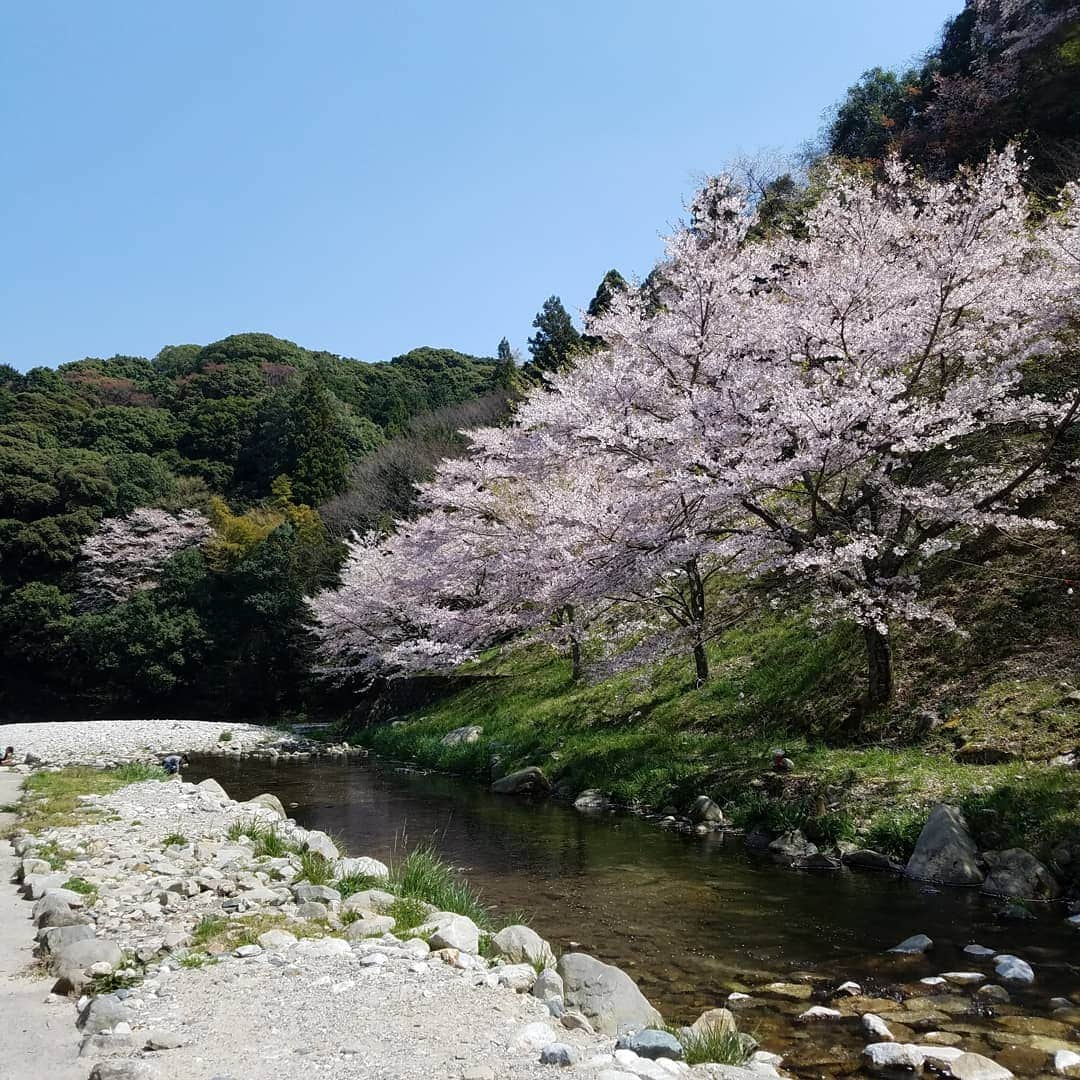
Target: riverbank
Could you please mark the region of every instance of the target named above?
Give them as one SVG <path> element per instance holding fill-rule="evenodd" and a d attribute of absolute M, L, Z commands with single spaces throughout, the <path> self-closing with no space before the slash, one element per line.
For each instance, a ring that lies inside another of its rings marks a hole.
<path fill-rule="evenodd" d="M 787 624 L 741 634 L 713 658 L 725 674 L 704 688 L 688 687 L 680 665 L 660 665 L 644 680 L 632 674 L 589 684 L 572 683 L 568 665 L 539 650 L 522 651 L 498 663 L 499 676 L 473 685 L 391 723 L 352 729 L 350 739 L 384 757 L 469 777 L 483 784 L 525 767 L 539 767 L 557 795 L 572 801 L 587 789 L 621 807 L 654 815 L 667 826 L 694 829 L 692 806 L 702 794 L 717 803 L 726 823 L 769 842 L 796 830 L 822 850 L 838 854 L 853 845 L 903 865 L 910 857 L 934 805 L 952 803 L 964 813 L 980 852 L 1025 848 L 1057 875 L 1063 893 L 1080 897 L 1080 695 L 1068 682 L 1047 680 L 997 684 L 972 706 L 926 717 L 921 732 L 890 730 L 863 737 L 856 732 L 826 739 L 808 709 L 819 717 L 838 713 L 836 680 L 821 673 L 834 648 Z M 773 749 L 786 750 L 791 771 L 778 774 L 771 768 Z"/>
<path fill-rule="evenodd" d="M 132 1080 L 175 1074 L 194 1080 L 240 1075 L 251 1080 L 368 1074 L 389 1077 L 531 1078 L 551 1075 L 552 1064 L 568 1064 L 596 1079 L 776 1075 L 768 1055 L 752 1063 L 755 1073 L 650 1058 L 652 1044 L 619 1048 L 612 1036 L 618 1026 L 639 1029 L 660 1019 L 626 976 L 587 957 L 562 956 L 558 973 L 544 969 L 551 949 L 524 926 L 485 934 L 471 919 L 420 899 L 426 889 L 447 886 L 431 863 L 414 859 L 396 876 L 375 859 L 343 857 L 329 837 L 291 823 L 272 795 L 237 804 L 211 779 L 195 785 L 176 780 L 138 779 L 148 771 L 131 766 L 113 773 L 77 768 L 32 774 L 22 804 L 41 829 L 15 838 L 22 892 L 27 896 L 24 952 L 36 925 L 41 959 L 32 987 L 71 1026 L 51 1038 L 49 1053 L 85 1063 L 85 1071 L 56 1075 Z M 19 1067 L 44 1075 L 47 1060 L 33 1056 Z M 670 1052 L 680 1044 L 661 1031 L 654 1038 Z M 467 889 L 452 894 L 470 902 Z"/>

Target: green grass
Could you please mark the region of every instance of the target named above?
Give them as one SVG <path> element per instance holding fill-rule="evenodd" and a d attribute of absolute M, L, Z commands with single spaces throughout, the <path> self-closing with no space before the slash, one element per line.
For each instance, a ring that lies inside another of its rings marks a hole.
<path fill-rule="evenodd" d="M 23 794 L 18 805 L 19 820 L 18 827 L 32 833 L 37 833 L 49 828 L 71 826 L 85 820 L 94 810 L 79 803 L 79 796 L 95 794 L 109 794 L 129 784 L 151 779 L 163 779 L 167 776 L 161 768 L 130 763 L 108 771 L 82 766 L 71 767 L 53 772 L 35 772 L 26 777 L 23 787 Z"/>
<path fill-rule="evenodd" d="M 708 793 L 743 829 L 760 825 L 776 833 L 799 827 L 822 846 L 850 840 L 905 858 L 934 802 L 950 799 L 962 805 L 982 846 L 1020 841 L 1044 857 L 1055 842 L 1080 825 L 1080 773 L 1043 763 L 1078 738 L 1080 708 L 1065 701 L 1062 680 L 1037 677 L 998 678 L 972 690 L 973 680 L 991 677 L 968 651 L 949 653 L 964 675 L 947 694 L 937 656 L 942 641 L 899 628 L 896 637 L 901 677 L 896 707 L 889 713 L 867 714 L 860 708 L 864 663 L 858 634 L 842 628 L 823 634 L 802 617 L 767 612 L 747 619 L 710 648 L 711 682 L 695 688 L 688 664 L 677 660 L 591 683 L 573 683 L 567 663 L 539 645 L 488 657 L 462 671 L 476 676 L 471 684 L 393 725 L 378 725 L 351 732 L 351 737 L 385 758 L 409 761 L 490 783 L 494 756 L 504 771 L 538 764 L 565 797 L 595 787 L 631 809 L 687 808 L 695 796 Z M 960 764 L 953 754 L 973 738 L 1001 741 L 1041 759 L 992 765 Z M 470 746 L 445 747 L 441 741 L 446 732 L 465 725 L 480 725 L 484 735 Z M 796 763 L 794 775 L 769 777 L 770 749 L 782 746 Z M 919 727 L 925 686 L 934 690 L 933 706 L 943 722 L 933 729 Z"/>
<path fill-rule="evenodd" d="M 305 849 L 299 855 L 301 866 L 300 874 L 298 880 L 303 880 L 312 885 L 330 886 L 334 879 L 334 863 L 319 853 Z"/>
<path fill-rule="evenodd" d="M 358 892 L 374 889 L 384 889 L 387 883 L 385 879 L 371 875 L 355 873 L 343 877 L 335 881 L 333 885 L 341 895 L 343 899 Z"/>
<path fill-rule="evenodd" d="M 33 849 L 33 857 L 45 860 L 53 870 L 60 870 L 75 856 L 75 852 L 60 845 L 53 839 Z"/>
<path fill-rule="evenodd" d="M 221 743 L 230 743 L 233 739 L 233 732 L 226 730 L 220 733 L 217 740 Z"/>
<path fill-rule="evenodd" d="M 743 1065 L 753 1052 L 756 1042 L 751 1038 L 735 1030 L 713 1026 L 701 1032 L 690 1033 L 669 1027 L 668 1031 L 678 1039 L 683 1046 L 685 1063 L 690 1066 L 705 1064 Z"/>
<path fill-rule="evenodd" d="M 178 832 L 174 832 L 166 836 L 162 842 L 164 847 L 175 846 L 187 846 L 188 841 L 184 834 Z"/>
<path fill-rule="evenodd" d="M 402 898 L 430 903 L 442 911 L 451 911 L 468 917 L 482 929 L 490 929 L 493 925 L 493 915 L 481 901 L 478 893 L 456 874 L 430 845 L 424 844 L 416 847 L 391 868 L 390 889 Z"/>
<path fill-rule="evenodd" d="M 92 903 L 98 894 L 98 886 L 91 883 L 80 877 L 72 877 L 62 887 L 66 889 L 78 893 L 87 897 L 88 901 Z"/>
<path fill-rule="evenodd" d="M 427 917 L 423 902 L 415 898 L 407 897 L 400 897 L 390 905 L 387 914 L 395 919 L 395 934 L 400 937 L 424 923 Z"/>
<path fill-rule="evenodd" d="M 246 837 L 254 842 L 254 853 L 256 857 L 270 857 L 277 858 L 300 853 L 300 848 L 287 840 L 275 826 L 255 817 L 244 817 L 231 822 L 226 831 L 227 838 L 237 841 Z"/>
<path fill-rule="evenodd" d="M 188 952 L 179 961 L 181 967 L 191 970 L 196 970 L 208 965 L 217 963 L 217 958 L 209 955 L 203 952 Z"/>

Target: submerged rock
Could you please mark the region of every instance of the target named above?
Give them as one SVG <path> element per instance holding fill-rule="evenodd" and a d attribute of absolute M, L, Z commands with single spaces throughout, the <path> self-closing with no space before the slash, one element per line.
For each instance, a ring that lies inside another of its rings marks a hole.
<path fill-rule="evenodd" d="M 934 946 L 933 940 L 924 934 L 915 934 L 887 951 L 894 953 L 908 955 L 919 955 L 931 950 Z"/>
<path fill-rule="evenodd" d="M 609 798 L 597 789 L 588 789 L 580 793 L 574 801 L 573 805 L 576 810 L 583 813 L 599 813 L 606 812 L 612 808 L 612 804 Z"/>
<path fill-rule="evenodd" d="M 995 959 L 995 973 L 1004 981 L 1026 986 L 1032 985 L 1035 980 L 1034 971 L 1028 963 L 1020 958 L 1010 954 L 1000 954 Z"/>
<path fill-rule="evenodd" d="M 536 766 L 530 766 L 511 773 L 493 782 L 491 786 L 491 792 L 499 794 L 522 795 L 549 795 L 551 785 L 547 778 L 540 768 Z"/>
<path fill-rule="evenodd" d="M 769 843 L 768 849 L 771 854 L 788 859 L 799 859 L 818 854 L 818 847 L 807 839 L 800 830 L 793 830 L 786 833 Z"/>
<path fill-rule="evenodd" d="M 980 884 L 984 878 L 978 863 L 978 853 L 961 812 L 957 807 L 946 804 L 938 804 L 933 809 L 919 836 L 914 852 L 908 862 L 906 871 L 908 876 L 914 879 L 949 885 L 967 885 Z"/>

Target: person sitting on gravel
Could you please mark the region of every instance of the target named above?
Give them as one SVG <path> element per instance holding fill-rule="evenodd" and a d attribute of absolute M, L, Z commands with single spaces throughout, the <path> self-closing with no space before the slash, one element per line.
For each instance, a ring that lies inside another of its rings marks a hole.
<path fill-rule="evenodd" d="M 0 758 L 0 765 L 11 765 L 15 764 L 15 750 L 13 746 L 8 746 L 5 750 L 2 758 Z"/>
<path fill-rule="evenodd" d="M 162 762 L 162 766 L 167 773 L 171 775 L 179 774 L 181 768 L 188 765 L 189 761 L 186 755 L 178 754 L 172 754 L 165 757 Z"/>

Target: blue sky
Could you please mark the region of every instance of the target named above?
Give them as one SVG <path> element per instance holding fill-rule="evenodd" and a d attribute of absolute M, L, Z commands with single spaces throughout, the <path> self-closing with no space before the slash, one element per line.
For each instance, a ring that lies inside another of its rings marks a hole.
<path fill-rule="evenodd" d="M 549 0 L 545 3 L 327 0 L 165 4 L 36 0 L 7 6 L 0 20 L 0 229 L 6 266 L 0 289 L 0 360 L 22 368 L 114 353 L 153 355 L 165 344 L 212 341 L 234 332 L 260 330 L 361 359 L 384 359 L 425 343 L 490 355 L 502 334 L 524 350 L 533 316 L 546 296 L 557 292 L 572 311 L 585 306 L 607 268 L 644 276 L 660 252 L 660 238 L 700 175 L 720 169 L 736 152 L 796 148 L 820 128 L 822 113 L 866 67 L 900 65 L 926 50 L 963 0 L 777 0 L 746 4 L 723 0 Z"/>

